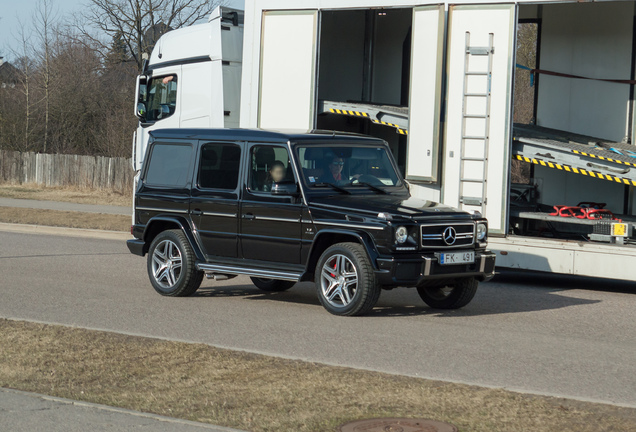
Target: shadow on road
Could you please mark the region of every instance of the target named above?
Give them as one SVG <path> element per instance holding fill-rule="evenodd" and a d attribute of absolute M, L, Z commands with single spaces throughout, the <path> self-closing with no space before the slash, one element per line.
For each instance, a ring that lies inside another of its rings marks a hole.
<path fill-rule="evenodd" d="M 595 291 L 636 294 L 636 284 L 632 281 L 627 281 L 558 274 L 523 271 L 507 270 L 502 270 L 492 281 L 496 283 L 509 284 L 561 290 L 581 289 L 586 290 Z"/>
<path fill-rule="evenodd" d="M 477 294 L 471 303 L 462 309 L 452 310 L 432 309 L 423 303 L 415 289 L 401 288 L 382 292 L 378 305 L 367 315 L 371 317 L 402 317 L 417 316 L 464 317 L 519 313 L 552 310 L 598 303 L 602 300 L 582 298 L 563 294 L 569 290 L 581 287 L 565 278 L 556 278 L 551 275 L 537 278 L 514 274 L 502 274 L 493 281 L 480 284 Z M 199 297 L 219 298 L 224 297 L 238 297 L 253 301 L 272 301 L 316 306 L 321 308 L 312 283 L 300 283 L 287 291 L 270 293 L 261 291 L 251 285 L 223 285 L 219 283 L 212 286 L 202 287 L 194 296 Z M 595 289 L 608 288 L 601 282 L 594 279 L 594 283 L 586 289 Z"/>
<path fill-rule="evenodd" d="M 194 296 L 207 297 L 242 297 L 248 300 L 267 300 L 320 306 L 319 300 L 316 296 L 312 283 L 300 283 L 295 285 L 292 289 L 282 292 L 265 292 L 260 290 L 252 285 L 242 285 L 224 286 L 219 284 L 211 287 L 202 287 L 196 292 Z"/>

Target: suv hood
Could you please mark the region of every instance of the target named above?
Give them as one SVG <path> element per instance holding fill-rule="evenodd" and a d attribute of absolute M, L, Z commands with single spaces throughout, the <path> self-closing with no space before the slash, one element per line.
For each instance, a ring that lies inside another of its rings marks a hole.
<path fill-rule="evenodd" d="M 337 209 L 345 212 L 350 211 L 364 213 L 371 213 L 375 216 L 379 213 L 387 213 L 396 216 L 412 219 L 423 217 L 456 216 L 471 216 L 466 212 L 449 206 L 418 198 L 395 195 L 334 195 L 326 197 L 313 197 L 309 198 L 311 206 L 323 207 L 332 211 Z"/>

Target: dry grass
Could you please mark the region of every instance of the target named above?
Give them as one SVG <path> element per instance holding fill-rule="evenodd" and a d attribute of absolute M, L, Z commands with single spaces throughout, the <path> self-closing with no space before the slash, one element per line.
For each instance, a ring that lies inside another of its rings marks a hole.
<path fill-rule="evenodd" d="M 254 431 L 298 432 L 303 431 L 329 432 L 346 421 L 384 416 L 424 417 L 454 423 L 462 432 L 483 431 L 636 431 L 636 410 L 543 397 L 528 396 L 505 391 L 417 379 L 256 355 L 219 349 L 200 344 L 190 344 L 0 319 L 0 386 L 120 407 Z"/>
<path fill-rule="evenodd" d="M 4 207 L 0 206 L 0 222 L 63 227 L 106 230 L 113 231 L 130 231 L 131 220 L 130 216 L 66 211 Z"/>
<path fill-rule="evenodd" d="M 22 199 L 45 200 L 86 204 L 116 205 L 121 206 L 130 206 L 132 201 L 132 191 L 126 195 L 115 191 L 101 190 L 83 189 L 72 187 L 46 187 L 38 185 L 18 185 L 0 184 L 0 197 Z"/>

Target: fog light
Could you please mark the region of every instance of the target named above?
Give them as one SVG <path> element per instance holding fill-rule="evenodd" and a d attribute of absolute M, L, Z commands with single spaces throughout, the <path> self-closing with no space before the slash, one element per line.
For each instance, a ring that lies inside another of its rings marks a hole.
<path fill-rule="evenodd" d="M 408 235 L 408 231 L 406 227 L 402 226 L 401 226 L 396 229 L 395 235 L 395 239 L 398 244 L 402 244 L 407 241 Z"/>

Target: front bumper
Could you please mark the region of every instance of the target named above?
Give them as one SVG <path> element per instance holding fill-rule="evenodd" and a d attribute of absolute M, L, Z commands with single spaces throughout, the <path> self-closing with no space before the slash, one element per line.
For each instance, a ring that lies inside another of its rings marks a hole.
<path fill-rule="evenodd" d="M 403 257 L 377 258 L 378 269 L 375 274 L 380 284 L 384 286 L 402 286 L 411 287 L 418 286 L 429 280 L 444 279 L 454 279 L 468 277 L 475 277 L 481 281 L 488 281 L 494 276 L 495 266 L 495 254 L 489 251 L 475 251 L 475 262 L 471 264 L 440 265 L 437 258 L 431 254 Z"/>

